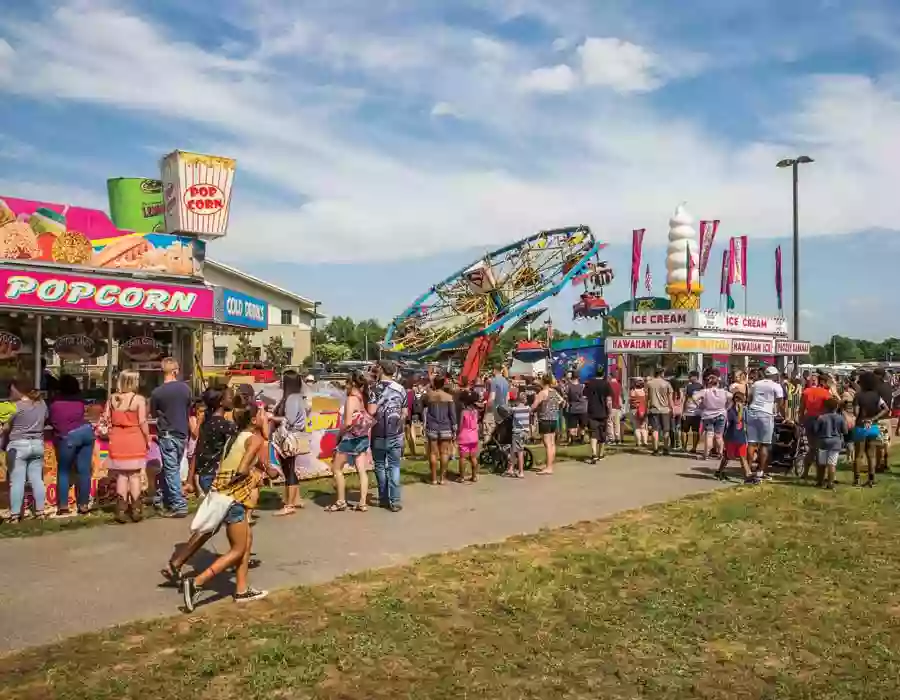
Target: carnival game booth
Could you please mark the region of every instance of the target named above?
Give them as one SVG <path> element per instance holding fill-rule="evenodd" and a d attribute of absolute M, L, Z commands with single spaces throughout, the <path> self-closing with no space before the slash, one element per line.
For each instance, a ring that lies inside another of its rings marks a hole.
<path fill-rule="evenodd" d="M 624 332 L 619 336 L 606 338 L 606 350 L 609 357 L 625 356 L 630 376 L 644 376 L 648 367 L 686 364 L 685 369 L 703 370 L 714 367 L 726 376 L 739 369 L 744 369 L 754 362 L 773 364 L 781 357 L 795 358 L 809 354 L 809 342 L 789 340 L 787 324 L 784 318 L 747 315 L 699 309 L 687 310 L 671 309 L 627 312 L 624 316 Z"/>
<path fill-rule="evenodd" d="M 195 331 L 214 320 L 215 292 L 201 278 L 204 243 L 191 237 L 152 233 L 145 234 L 117 229 L 103 211 L 0 196 L 0 400 L 8 397 L 9 381 L 15 377 L 29 378 L 51 398 L 60 373 L 78 376 L 88 400 L 88 419 L 96 422 L 117 371 L 132 368 L 141 373 L 141 392 L 147 394 L 161 381 L 160 358 L 167 356 L 177 357 L 188 380 L 193 363 Z M 44 477 L 49 504 L 55 504 L 56 458 L 52 442 L 46 441 Z M 106 445 L 98 439 L 94 459 L 95 486 L 101 490 L 106 473 Z M 1 507 L 5 504 L 7 489 L 0 489 Z M 0 480 L 6 480 L 5 463 L 0 471 Z"/>

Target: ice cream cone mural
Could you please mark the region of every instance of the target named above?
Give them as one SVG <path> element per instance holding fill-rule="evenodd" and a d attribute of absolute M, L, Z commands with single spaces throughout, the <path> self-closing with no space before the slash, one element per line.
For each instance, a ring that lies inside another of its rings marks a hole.
<path fill-rule="evenodd" d="M 694 221 L 682 203 L 677 208 L 669 223 L 668 241 L 666 266 L 667 270 L 666 291 L 669 296 L 673 309 L 696 309 L 700 307 L 700 294 L 703 288 L 698 279 L 699 261 L 699 247 L 694 226 Z M 687 286 L 690 278 L 690 290 Z"/>

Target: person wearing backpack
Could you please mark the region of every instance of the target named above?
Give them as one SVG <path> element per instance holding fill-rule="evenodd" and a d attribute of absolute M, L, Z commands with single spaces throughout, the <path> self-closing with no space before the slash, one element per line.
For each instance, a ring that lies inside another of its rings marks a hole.
<path fill-rule="evenodd" d="M 381 360 L 375 367 L 376 381 L 370 396 L 368 410 L 375 420 L 371 434 L 371 448 L 379 497 L 379 506 L 398 513 L 402 508 L 400 501 L 400 467 L 404 446 L 404 428 L 407 421 L 407 406 L 408 398 L 406 389 L 394 379 L 397 364 L 390 360 Z"/>

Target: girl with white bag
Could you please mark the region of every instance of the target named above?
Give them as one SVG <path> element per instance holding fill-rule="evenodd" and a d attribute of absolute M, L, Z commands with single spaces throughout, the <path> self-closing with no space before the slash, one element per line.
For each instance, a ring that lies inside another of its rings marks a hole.
<path fill-rule="evenodd" d="M 234 422 L 239 432 L 229 444 L 208 498 L 209 504 L 203 518 L 197 523 L 198 527 L 207 527 L 223 509 L 223 518 L 230 547 L 229 551 L 219 557 L 205 570 L 195 577 L 183 578 L 182 587 L 185 608 L 189 612 L 193 611 L 200 591 L 212 578 L 236 566 L 236 589 L 234 595 L 235 602 L 247 602 L 264 598 L 268 592 L 254 589 L 247 583 L 252 542 L 250 515 L 258 500 L 260 484 L 268 472 L 278 473 L 268 465 L 268 414 L 255 404 L 244 406 L 235 400 Z"/>

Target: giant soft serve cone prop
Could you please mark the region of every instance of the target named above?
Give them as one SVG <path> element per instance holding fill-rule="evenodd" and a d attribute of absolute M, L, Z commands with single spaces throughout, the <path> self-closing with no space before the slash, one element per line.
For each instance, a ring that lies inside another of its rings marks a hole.
<path fill-rule="evenodd" d="M 696 309 L 700 307 L 700 295 L 702 288 L 699 279 L 699 247 L 694 226 L 694 221 L 682 202 L 677 208 L 669 223 L 668 241 L 666 266 L 667 272 L 666 291 L 670 298 L 673 309 Z M 691 289 L 689 293 L 687 284 L 688 276 L 688 262 L 689 258 L 692 270 Z"/>

